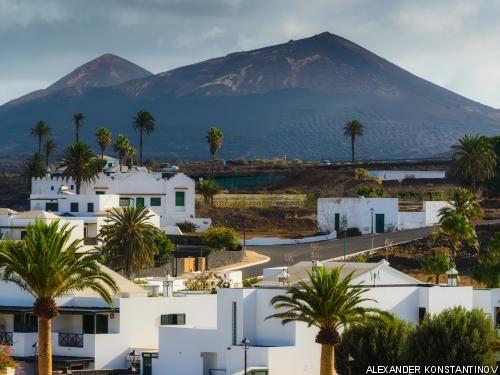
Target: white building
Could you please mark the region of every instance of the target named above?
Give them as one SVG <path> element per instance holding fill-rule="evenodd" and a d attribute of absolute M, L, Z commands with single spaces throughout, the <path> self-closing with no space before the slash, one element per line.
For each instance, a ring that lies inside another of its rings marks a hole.
<path fill-rule="evenodd" d="M 317 202 L 317 217 L 319 229 L 323 231 L 332 232 L 334 229 L 338 234 L 340 229 L 345 227 L 343 221 L 345 221 L 346 228 L 357 228 L 363 234 L 391 232 L 391 231 L 431 226 L 435 224 L 439 221 L 438 212 L 440 208 L 449 206 L 449 203 L 445 201 L 427 201 L 423 202 L 421 211 L 411 212 L 399 212 L 399 198 L 371 198 L 359 197 L 357 198 L 319 198 Z"/>
<path fill-rule="evenodd" d="M 411 171 L 389 170 L 368 170 L 368 176 L 372 178 L 377 178 L 386 181 L 397 181 L 401 182 L 406 179 L 442 179 L 446 178 L 446 171 L 440 171 L 430 170 L 426 171 L 422 170 Z"/>
<path fill-rule="evenodd" d="M 81 188 L 80 195 L 84 196 L 109 195 L 118 196 L 118 201 L 114 198 L 110 198 L 114 206 L 147 206 L 160 217 L 160 225 L 165 228 L 186 221 L 190 221 L 196 224 L 199 230 L 204 230 L 211 225 L 210 219 L 203 219 L 195 218 L 195 181 L 180 172 L 173 176 L 160 172 L 151 172 L 144 168 L 134 168 L 127 172 L 119 172 L 101 173 L 94 183 L 84 184 Z M 31 209 L 43 209 L 49 211 L 60 212 L 64 210 L 71 213 L 71 206 L 62 204 L 61 208 L 55 205 L 58 196 L 61 191 L 71 193 L 76 193 L 75 185 L 71 178 L 67 179 L 60 177 L 45 177 L 32 179 Z M 88 198 L 82 198 L 83 207 L 78 206 L 79 213 L 88 211 Z M 109 208 L 109 202 L 103 205 Z M 76 206 L 77 202 L 70 201 Z"/>
<path fill-rule="evenodd" d="M 285 292 L 286 288 L 270 287 L 234 289 L 219 289 L 217 296 L 217 322 L 211 326 L 200 326 L 188 324 L 181 326 L 166 326 L 160 328 L 159 354 L 153 362 L 153 375 L 190 375 L 194 374 L 213 375 L 243 375 L 243 365 L 244 351 L 241 343 L 246 336 L 250 341 L 250 346 L 247 352 L 249 374 L 276 374 L 305 375 L 319 373 L 320 355 L 320 346 L 314 342 L 317 329 L 313 327 L 309 328 L 304 324 L 295 322 L 283 326 L 278 319 L 265 319 L 270 315 L 276 312 L 270 304 L 272 298 Z M 376 301 L 366 302 L 366 306 L 375 307 L 388 311 L 407 321 L 418 323 L 425 314 L 437 314 L 445 309 L 461 306 L 467 309 L 480 308 L 492 318 L 492 324 L 500 324 L 500 289 L 488 289 L 475 290 L 471 287 L 459 287 L 439 286 L 424 284 L 390 268 L 386 262 L 373 265 L 358 263 L 345 264 L 346 269 L 341 272 L 351 271 L 355 273 L 354 283 L 361 281 L 368 290 L 365 296 Z M 300 263 L 296 268 L 299 272 L 291 272 L 290 276 L 298 277 L 307 267 Z M 337 266 L 336 262 L 326 266 Z M 312 271 L 311 263 L 308 270 Z"/>
<path fill-rule="evenodd" d="M 145 289 L 103 266 L 106 272 L 110 273 L 118 285 L 120 292 L 113 297 L 113 307 L 108 306 L 99 296 L 88 290 L 75 293 L 56 299 L 61 313 L 52 320 L 52 344 L 54 369 L 128 369 L 131 364 L 130 360 L 137 361 L 137 367 L 141 366 L 141 374 L 151 374 L 151 355 L 158 352 L 159 328 L 167 324 L 213 325 L 216 319 L 216 296 L 208 294 L 188 295 L 177 297 L 148 297 Z M 33 297 L 12 283 L 0 282 L 0 340 L 12 348 L 14 357 L 20 361 L 26 375 L 34 375 L 34 371 L 37 336 L 37 320 L 32 313 Z"/>

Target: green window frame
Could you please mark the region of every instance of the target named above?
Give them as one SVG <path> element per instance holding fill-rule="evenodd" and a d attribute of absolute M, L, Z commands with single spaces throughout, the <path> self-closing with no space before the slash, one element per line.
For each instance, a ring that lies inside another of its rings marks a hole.
<path fill-rule="evenodd" d="M 175 203 L 176 207 L 184 207 L 185 205 L 185 192 L 183 191 L 176 191 L 175 194 Z"/>
<path fill-rule="evenodd" d="M 137 197 L 135 200 L 135 206 L 138 207 L 143 207 L 145 206 L 145 202 L 144 197 Z"/>
<path fill-rule="evenodd" d="M 161 315 L 161 325 L 185 325 L 186 323 L 186 314 L 163 314 L 165 315 Z"/>
<path fill-rule="evenodd" d="M 105 192 L 103 191 L 96 191 L 96 195 L 105 195 Z"/>
<path fill-rule="evenodd" d="M 150 200 L 150 206 L 161 206 L 161 197 L 151 197 Z"/>

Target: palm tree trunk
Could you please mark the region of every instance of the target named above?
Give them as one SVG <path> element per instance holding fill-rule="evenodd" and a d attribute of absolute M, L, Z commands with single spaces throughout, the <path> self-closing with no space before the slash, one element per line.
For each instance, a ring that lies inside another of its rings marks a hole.
<path fill-rule="evenodd" d="M 140 134 L 140 158 L 139 165 L 142 166 L 143 160 L 143 131 L 141 127 Z"/>
<path fill-rule="evenodd" d="M 76 194 L 80 194 L 81 182 L 81 178 L 77 177 L 75 178 Z"/>
<path fill-rule="evenodd" d="M 334 349 L 333 345 L 323 344 L 322 343 L 321 350 L 320 375 L 334 375 Z"/>
<path fill-rule="evenodd" d="M 42 142 L 42 137 L 40 134 L 38 137 L 38 153 L 41 154 Z"/>
<path fill-rule="evenodd" d="M 441 275 L 437 274 L 435 276 L 435 284 L 439 284 L 439 280 L 440 276 Z"/>
<path fill-rule="evenodd" d="M 101 149 L 101 160 L 104 161 L 104 151 L 105 150 Z"/>
<path fill-rule="evenodd" d="M 355 160 L 355 139 L 354 135 L 351 139 L 351 143 L 352 155 L 352 162 L 356 161 Z"/>
<path fill-rule="evenodd" d="M 79 141 L 79 126 L 77 123 L 76 128 L 76 143 L 80 142 Z"/>
<path fill-rule="evenodd" d="M 49 152 L 50 151 L 46 150 L 46 166 L 47 170 L 49 166 Z"/>
<path fill-rule="evenodd" d="M 51 327 L 51 320 L 46 318 L 38 318 L 38 375 L 52 375 L 52 350 Z"/>
<path fill-rule="evenodd" d="M 215 157 L 215 153 L 212 153 L 211 168 L 212 181 L 214 178 L 214 169 Z"/>

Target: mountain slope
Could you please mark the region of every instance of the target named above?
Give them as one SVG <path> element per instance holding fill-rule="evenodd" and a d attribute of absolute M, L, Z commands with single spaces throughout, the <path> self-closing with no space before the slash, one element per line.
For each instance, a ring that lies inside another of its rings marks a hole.
<path fill-rule="evenodd" d="M 85 113 L 88 121 L 82 129 L 82 137 L 93 143 L 96 126 L 103 124 L 110 127 L 114 134 L 121 133 L 129 134 L 135 143 L 137 138 L 130 125 L 130 117 L 141 108 L 152 111 L 157 121 L 157 132 L 145 140 L 145 154 L 181 158 L 205 158 L 209 152 L 203 136 L 210 126 L 219 126 L 226 133 L 220 157 L 265 157 L 282 156 L 317 159 L 322 158 L 349 159 L 349 141 L 342 136 L 342 127 L 346 120 L 357 118 L 365 124 L 365 135 L 358 140 L 359 158 L 407 158 L 424 157 L 445 152 L 461 136 L 468 133 L 497 134 L 500 129 L 500 119 L 494 109 L 480 104 L 419 78 L 346 39 L 327 33 L 312 37 L 251 51 L 236 53 L 154 75 L 146 76 L 108 87 L 87 87 L 69 90 L 58 84 L 54 85 L 57 89 L 44 96 L 0 108 L 0 139 L 9 139 L 8 143 L 2 145 L 5 152 L 23 152 L 30 140 L 27 134 L 12 129 L 28 129 L 35 120 L 43 118 L 56 130 L 60 145 L 72 140 L 71 114 L 76 111 Z"/>

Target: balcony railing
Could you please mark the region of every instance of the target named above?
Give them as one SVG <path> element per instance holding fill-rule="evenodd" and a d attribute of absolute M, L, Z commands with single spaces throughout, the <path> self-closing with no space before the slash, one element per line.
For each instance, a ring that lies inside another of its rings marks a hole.
<path fill-rule="evenodd" d="M 13 344 L 13 332 L 0 332 L 0 345 L 12 346 Z"/>
<path fill-rule="evenodd" d="M 58 336 L 59 336 L 58 340 L 59 344 L 59 346 L 64 347 L 75 347 L 82 348 L 83 346 L 83 334 L 67 333 L 59 333 Z"/>

